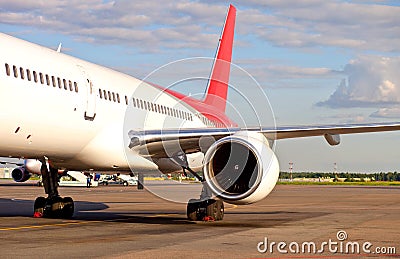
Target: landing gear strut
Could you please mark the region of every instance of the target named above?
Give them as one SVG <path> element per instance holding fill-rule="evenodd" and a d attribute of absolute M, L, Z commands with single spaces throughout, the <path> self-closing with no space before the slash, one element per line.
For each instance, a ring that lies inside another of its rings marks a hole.
<path fill-rule="evenodd" d="M 74 203 L 71 197 L 67 197 L 63 198 L 59 196 L 58 189 L 58 170 L 49 165 L 47 159 L 42 161 L 41 172 L 42 180 L 45 192 L 49 196 L 47 198 L 43 197 L 39 197 L 35 200 L 34 207 L 34 217 L 64 218 L 68 219 L 72 217 L 74 212 Z"/>
<path fill-rule="evenodd" d="M 224 205 L 222 200 L 211 199 L 212 193 L 210 189 L 206 183 L 205 179 L 195 172 L 189 167 L 186 154 L 184 152 L 180 152 L 171 157 L 173 161 L 182 167 L 183 173 L 186 177 L 187 175 L 186 171 L 188 171 L 198 179 L 203 185 L 202 192 L 199 199 L 189 199 L 187 206 L 187 216 L 189 220 L 196 221 L 201 221 L 199 220 L 208 221 L 218 221 L 223 219 L 224 215 Z"/>

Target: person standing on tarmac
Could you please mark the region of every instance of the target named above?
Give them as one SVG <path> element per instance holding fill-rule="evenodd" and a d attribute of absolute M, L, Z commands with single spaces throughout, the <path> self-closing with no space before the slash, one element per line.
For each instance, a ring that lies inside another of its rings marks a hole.
<path fill-rule="evenodd" d="M 87 188 L 90 188 L 91 186 L 91 177 L 89 174 L 87 177 Z"/>

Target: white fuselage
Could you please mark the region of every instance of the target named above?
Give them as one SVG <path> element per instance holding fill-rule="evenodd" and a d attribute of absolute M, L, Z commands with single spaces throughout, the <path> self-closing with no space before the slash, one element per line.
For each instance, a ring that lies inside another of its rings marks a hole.
<path fill-rule="evenodd" d="M 129 130 L 138 130 L 176 128 L 191 128 L 206 127 L 195 109 L 161 90 L 131 76 L 60 53 L 4 34 L 0 34 L 0 90 L 1 94 L 0 111 L 1 126 L 0 131 L 0 156 L 35 158 L 47 157 L 60 168 L 67 168 L 73 170 L 98 170 L 129 169 L 125 153 L 137 170 L 153 170 L 158 167 L 152 162 L 128 149 L 127 139 Z"/>

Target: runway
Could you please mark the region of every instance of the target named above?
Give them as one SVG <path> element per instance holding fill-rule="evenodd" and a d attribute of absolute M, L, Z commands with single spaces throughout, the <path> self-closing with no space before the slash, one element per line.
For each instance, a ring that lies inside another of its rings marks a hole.
<path fill-rule="evenodd" d="M 134 187 L 107 186 L 88 189 L 80 188 L 63 187 L 59 189 L 63 196 L 72 196 L 76 203 L 75 216 L 72 220 L 48 219 L 32 219 L 33 202 L 36 196 L 43 196 L 44 189 L 29 185 L 14 185 L 0 184 L 0 240 L 2 258 L 72 258 L 76 257 L 131 258 L 203 258 L 207 257 L 232 258 L 277 257 L 289 256 L 300 258 L 310 256 L 314 258 L 348 258 L 350 254 L 329 251 L 326 245 L 321 253 L 282 253 L 277 250 L 277 245 L 273 246 L 273 251 L 260 252 L 264 246 L 259 244 L 267 239 L 269 243 L 315 242 L 319 251 L 321 243 L 329 240 L 338 241 L 338 231 L 345 231 L 347 235 L 346 241 L 362 243 L 371 242 L 370 255 L 362 251 L 351 256 L 357 257 L 376 256 L 374 248 L 395 247 L 397 254 L 400 254 L 400 187 L 302 186 L 278 185 L 268 198 L 256 204 L 245 206 L 237 206 L 226 204 L 225 219 L 220 222 L 191 222 L 186 219 L 186 205 L 165 201 L 144 190 L 138 190 Z M 168 188 L 168 184 L 161 184 L 159 188 Z"/>

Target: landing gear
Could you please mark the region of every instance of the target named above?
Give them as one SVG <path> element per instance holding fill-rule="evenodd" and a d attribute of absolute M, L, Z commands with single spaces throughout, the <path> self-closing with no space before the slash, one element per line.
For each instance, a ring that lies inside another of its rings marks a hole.
<path fill-rule="evenodd" d="M 144 189 L 144 174 L 140 173 L 138 173 L 138 180 L 137 189 L 140 190 Z"/>
<path fill-rule="evenodd" d="M 39 197 L 35 200 L 34 207 L 34 217 L 62 218 L 67 219 L 72 218 L 74 211 L 74 203 L 71 197 L 67 197 L 63 198 L 59 196 L 58 189 L 58 170 L 49 165 L 47 159 L 43 159 L 41 169 L 42 181 L 45 191 L 48 196 L 47 198 L 43 197 Z"/>
<path fill-rule="evenodd" d="M 210 189 L 204 180 L 202 180 L 203 188 L 199 200 L 195 199 L 190 199 L 187 206 L 187 216 L 189 220 L 196 221 L 202 220 L 203 221 L 216 221 L 223 220 L 224 214 L 224 204 L 222 200 L 218 200 L 212 199 L 212 193 Z"/>
<path fill-rule="evenodd" d="M 204 178 L 192 170 L 189 166 L 186 154 L 183 152 L 179 152 L 174 155 L 170 157 L 174 162 L 182 167 L 183 173 L 187 177 L 187 170 L 198 179 L 203 185 L 202 191 L 199 199 L 189 199 L 187 206 L 187 216 L 189 220 L 194 221 L 218 221 L 223 219 L 224 215 L 224 205 L 222 200 L 218 200 L 210 198 L 213 196 L 211 189 L 208 186 Z"/>
<path fill-rule="evenodd" d="M 200 200 L 192 199 L 188 201 L 187 210 L 187 216 L 189 220 L 196 221 L 202 220 L 205 221 L 218 221 L 223 219 L 224 215 L 224 205 L 222 200 L 209 199 L 207 200 L 202 201 Z"/>
<path fill-rule="evenodd" d="M 35 200 L 34 207 L 34 217 L 58 218 L 68 219 L 72 218 L 74 211 L 74 205 L 73 201 L 71 197 L 67 197 L 63 198 L 58 196 L 59 197 L 49 198 L 39 197 Z"/>

